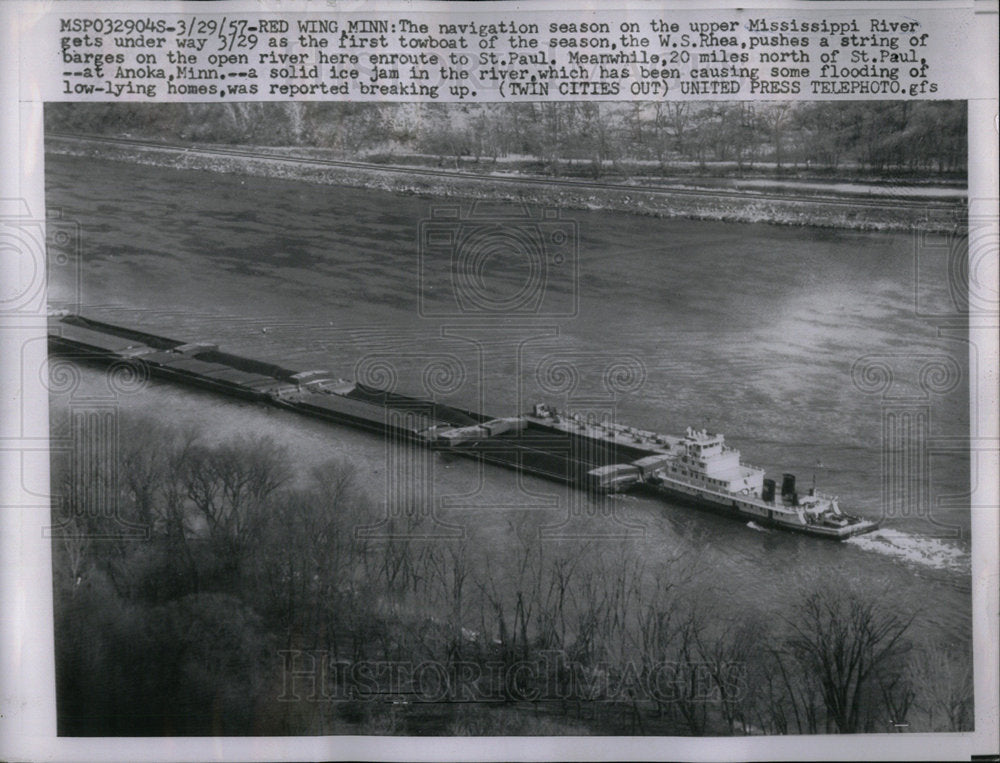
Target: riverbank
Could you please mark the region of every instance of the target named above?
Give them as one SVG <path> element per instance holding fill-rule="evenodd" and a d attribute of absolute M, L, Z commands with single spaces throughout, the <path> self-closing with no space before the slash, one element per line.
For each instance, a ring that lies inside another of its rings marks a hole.
<path fill-rule="evenodd" d="M 747 652 L 743 715 L 793 719 L 783 729 L 752 719 L 753 733 L 807 733 L 806 709 L 793 698 L 820 696 L 793 656 L 771 661 L 818 582 L 856 582 L 884 613 L 916 614 L 907 637 L 957 671 L 971 664 L 971 573 L 937 561 L 941 525 L 957 526 L 965 554 L 971 512 L 939 496 L 962 495 L 970 483 L 968 453 L 935 453 L 925 492 L 935 513 L 910 511 L 884 491 L 880 460 L 885 402 L 850 376 L 857 358 L 888 358 L 897 389 L 916 389 L 925 358 L 952 358 L 967 379 L 969 350 L 916 312 L 913 305 L 950 305 L 947 271 L 923 270 L 914 285 L 914 239 L 908 235 L 657 219 L 596 211 L 571 213 L 580 241 L 572 275 L 552 269 L 544 294 L 579 293 L 577 314 L 511 322 L 488 313 L 427 315 L 420 304 L 444 305 L 440 290 L 421 303 L 419 229 L 436 204 L 421 198 L 348 187 L 50 155 L 44 168 L 48 206 L 81 227 L 79 257 L 49 271 L 49 296 L 67 295 L 95 317 L 178 339 L 216 343 L 227 351 L 356 378 L 359 364 L 389 368 L 402 393 L 433 394 L 452 405 L 515 412 L 538 400 L 564 407 L 569 399 L 606 406 L 620 361 L 641 360 L 638 388 L 615 397 L 614 418 L 664 432 L 710 425 L 757 465 L 840 494 L 843 506 L 880 516 L 909 543 L 906 555 L 849 542 L 841 545 L 758 528 L 642 495 L 592 506 L 554 484 L 462 459 L 433 460 L 424 472 L 409 471 L 408 450 L 370 434 L 157 382 L 118 395 L 120 451 L 129 463 L 169 462 L 171 437 L 150 421 L 200 436 L 201 454 L 226 453 L 250 439 L 243 466 L 285 449 L 299 476 L 336 474 L 329 461 L 347 462 L 371 500 L 308 501 L 306 495 L 273 496 L 267 530 L 246 538 L 246 565 L 231 568 L 225 542 L 156 536 L 141 544 L 90 544 L 82 575 L 73 575 L 62 542 L 55 545 L 57 659 L 70 693 L 59 709 L 64 732 L 169 733 L 225 733 L 461 733 L 630 734 L 731 733 L 719 701 L 685 705 L 679 688 L 658 713 L 653 692 L 621 702 L 622 677 L 660 675 L 665 693 L 692 674 L 684 665 L 736 635 Z M 297 671 L 322 653 L 337 665 L 421 666 L 425 696 L 368 694 L 359 698 L 311 702 L 307 677 L 290 688 L 302 701 L 280 701 L 285 654 Z M 404 499 L 444 526 L 463 528 L 467 543 L 421 540 L 416 532 L 365 544 L 354 530 L 406 515 L 384 509 Z M 932 436 L 943 442 L 969 435 L 968 388 L 940 384 L 924 403 Z M 66 433 L 65 416 L 110 390 L 105 376 L 84 369 L 80 385 L 53 391 L 55 433 Z M 957 685 L 921 671 L 910 678 L 918 695 L 904 720 L 915 731 L 950 730 L 943 714 L 926 715 L 933 687 Z M 664 650 L 633 648 L 661 612 L 672 629 Z M 495 663 L 518 666 L 516 695 L 489 683 Z M 461 692 L 484 702 L 441 702 L 436 664 Z M 438 359 L 455 357 L 462 372 L 446 380 L 428 375 Z M 171 494 L 187 471 L 168 467 L 160 484 Z M 554 664 L 569 685 L 545 682 L 539 668 Z M 767 684 L 783 667 L 797 693 Z M 530 710 L 513 702 L 536 688 L 539 702 Z M 758 642 L 742 626 L 760 621 L 768 627 Z M 545 598 L 563 584 L 564 606 Z M 339 521 L 336 542 L 320 520 Z M 466 570 L 459 606 L 452 585 Z M 928 251 L 944 251 L 947 240 L 931 238 Z M 441 330 L 475 325 L 475 333 Z M 153 507 L 171 505 L 157 492 Z M 126 496 L 120 517 L 135 508 Z"/>
<path fill-rule="evenodd" d="M 597 210 L 656 217 L 877 231 L 909 230 L 950 231 L 964 219 L 965 205 L 961 197 L 925 198 L 900 186 L 896 194 L 859 195 L 856 189 L 825 189 L 822 196 L 783 184 L 778 186 L 735 184 L 723 189 L 701 187 L 690 181 L 675 185 L 571 181 L 565 182 L 538 176 L 453 172 L 386 165 L 323 163 L 285 152 L 248 150 L 235 156 L 231 147 L 194 146 L 190 148 L 48 136 L 46 152 L 181 169 L 278 178 L 320 184 L 372 189 L 402 194 L 469 200 L 514 201 L 536 206 Z"/>

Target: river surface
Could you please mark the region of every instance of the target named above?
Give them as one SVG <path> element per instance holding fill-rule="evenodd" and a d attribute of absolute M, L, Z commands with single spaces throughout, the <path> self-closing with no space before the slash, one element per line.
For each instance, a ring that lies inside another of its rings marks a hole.
<path fill-rule="evenodd" d="M 969 434 L 968 352 L 961 333 L 920 315 L 954 312 L 946 276 L 948 241 L 893 234 L 661 219 L 571 209 L 530 225 L 510 221 L 516 206 L 476 210 L 495 222 L 454 223 L 457 238 L 490 224 L 500 231 L 479 248 L 482 284 L 467 285 L 461 305 L 452 297 L 445 244 L 422 250 L 420 224 L 456 201 L 329 186 L 48 155 L 46 204 L 82 227 L 78 291 L 73 264 L 51 268 L 50 300 L 54 307 L 80 304 L 88 315 L 184 340 L 214 341 L 233 352 L 301 368 L 327 368 L 347 378 L 392 371 L 398 390 L 509 416 L 538 400 L 596 410 L 613 409 L 618 420 L 665 433 L 691 426 L 723 432 L 748 462 L 837 494 L 843 507 L 883 521 L 878 533 L 838 544 L 755 527 L 645 497 L 621 496 L 574 519 L 566 506 L 577 500 L 562 486 L 461 460 L 434 459 L 432 488 L 441 519 L 464 528 L 485 553 L 501 555 L 542 526 L 552 535 L 588 534 L 596 545 L 633 543 L 651 558 L 696 546 L 714 582 L 736 606 L 767 614 L 786 611 L 811 579 L 836 569 L 886 591 L 902 609 L 920 609 L 917 632 L 932 640 L 967 646 L 971 635 L 968 455 L 935 452 L 935 444 Z M 165 384 L 152 383 L 139 393 L 121 396 L 122 406 L 200 425 L 220 438 L 244 431 L 264 432 L 289 445 L 304 464 L 341 456 L 354 462 L 376 496 L 385 495 L 391 448 L 376 436 Z M 927 442 L 927 482 L 908 482 L 911 499 L 897 498 L 906 488 L 883 477 L 883 461 L 897 457 L 883 445 L 886 416 L 903 410 L 927 416 L 927 437 L 909 442 L 910 452 Z M 543 281 L 532 280 L 531 258 L 503 242 L 536 239 L 549 245 Z M 532 307 L 518 318 L 496 313 L 489 296 Z M 103 384 L 100 372 L 86 371 L 83 385 L 93 391 Z"/>

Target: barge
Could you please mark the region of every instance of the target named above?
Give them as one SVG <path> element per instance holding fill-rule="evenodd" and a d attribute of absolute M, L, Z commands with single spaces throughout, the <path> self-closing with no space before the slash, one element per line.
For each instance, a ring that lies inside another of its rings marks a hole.
<path fill-rule="evenodd" d="M 458 454 L 568 483 L 593 492 L 622 492 L 639 490 L 762 525 L 838 540 L 877 529 L 877 522 L 842 511 L 837 496 L 820 493 L 813 487 L 800 494 L 793 474 L 783 474 L 780 488 L 762 469 L 742 462 L 739 451 L 725 444 L 724 435 L 690 428 L 681 436 L 665 435 L 603 419 L 598 421 L 539 403 L 529 412 L 516 416 L 492 416 L 406 395 L 345 379 L 324 370 L 297 370 L 224 352 L 214 344 L 171 339 L 76 315 L 52 315 L 49 320 L 49 351 L 100 362 L 141 364 L 150 375 L 249 400 L 264 402 L 307 415 L 415 442 L 438 451 Z"/>

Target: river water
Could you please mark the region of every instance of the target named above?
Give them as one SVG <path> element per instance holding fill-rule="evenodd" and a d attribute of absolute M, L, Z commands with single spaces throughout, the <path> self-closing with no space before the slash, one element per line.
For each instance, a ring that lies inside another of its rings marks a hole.
<path fill-rule="evenodd" d="M 941 254 L 950 242 L 936 237 L 649 218 L 570 209 L 528 225 L 509 221 L 517 206 L 477 208 L 491 222 L 447 222 L 461 235 L 488 225 L 556 247 L 542 281 L 532 280 L 531 257 L 505 246 L 502 232 L 481 248 L 483 287 L 467 286 L 465 303 L 456 302 L 440 258 L 448 243 L 422 249 L 420 225 L 454 202 L 374 191 L 48 155 L 47 204 L 81 226 L 80 290 L 71 265 L 52 269 L 49 298 L 54 307 L 80 303 L 88 315 L 180 339 L 214 341 L 233 352 L 303 368 L 327 368 L 351 379 L 392 365 L 399 390 L 510 416 L 538 400 L 590 409 L 610 409 L 620 421 L 667 433 L 692 425 L 722 432 L 749 462 L 840 496 L 841 506 L 884 522 L 878 533 L 839 544 L 759 528 L 644 497 L 616 497 L 607 511 L 565 521 L 574 498 L 564 487 L 464 461 L 434 460 L 432 486 L 442 519 L 462 527 L 488 552 L 501 555 L 542 526 L 556 536 L 580 531 L 599 544 L 632 543 L 652 558 L 696 546 L 713 579 L 737 605 L 765 613 L 782 611 L 814 577 L 836 569 L 886 589 L 902 608 L 921 608 L 917 631 L 932 640 L 967 645 L 971 636 L 969 459 L 934 445 L 969 433 L 968 345 L 958 332 L 922 315 L 954 312 Z M 353 460 L 376 496 L 384 493 L 393 452 L 375 436 L 156 382 L 121 400 L 122 406 L 201 425 L 220 438 L 243 431 L 268 432 L 308 464 L 337 456 Z M 901 455 L 883 445 L 888 417 L 903 411 L 926 417 L 928 430 L 906 447 L 928 447 L 926 484 L 906 483 L 919 500 L 897 498 L 904 487 L 883 476 L 883 461 Z M 523 293 L 540 297 L 518 317 L 490 310 L 489 293 L 516 303 Z M 103 384 L 100 373 L 88 370 L 83 383 L 94 390 Z M 433 373 L 438 360 L 451 371 Z"/>

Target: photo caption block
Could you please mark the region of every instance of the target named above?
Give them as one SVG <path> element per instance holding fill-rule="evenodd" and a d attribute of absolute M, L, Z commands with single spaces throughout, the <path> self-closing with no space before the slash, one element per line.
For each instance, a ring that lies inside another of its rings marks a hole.
<path fill-rule="evenodd" d="M 972 8 L 886 10 L 782 9 L 559 11 L 474 11 L 423 12 L 409 8 L 400 12 L 210 13 L 80 13 L 57 7 L 39 22 L 38 46 L 23 53 L 35 64 L 22 70 L 49 74 L 40 80 L 47 101 L 334 101 L 518 102 L 557 99 L 620 100 L 845 99 L 966 98 L 969 78 L 955 75 L 969 66 L 966 38 L 972 22 Z"/>

